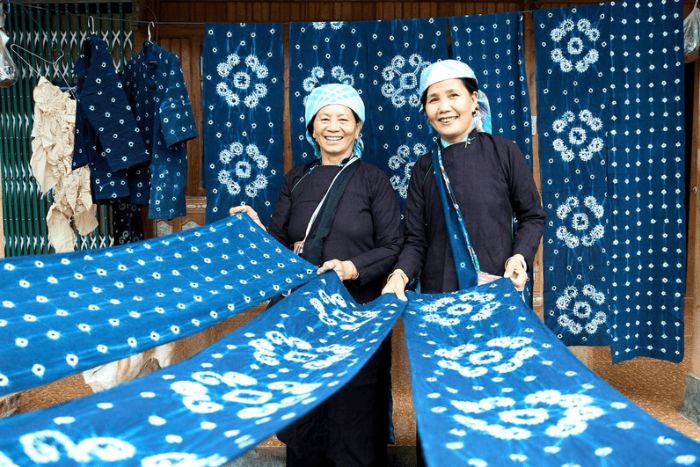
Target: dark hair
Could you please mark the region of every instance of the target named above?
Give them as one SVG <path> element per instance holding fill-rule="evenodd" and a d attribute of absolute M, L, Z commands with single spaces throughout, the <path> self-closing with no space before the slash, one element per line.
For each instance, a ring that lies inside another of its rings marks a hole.
<path fill-rule="evenodd" d="M 309 134 L 313 134 L 313 127 L 315 120 L 317 114 L 315 114 L 312 119 L 307 126 L 307 130 Z M 350 109 L 352 113 L 356 123 L 360 123 L 361 121 L 359 117 L 354 110 Z"/>
<path fill-rule="evenodd" d="M 472 93 L 478 92 L 478 86 L 477 81 L 473 78 L 459 78 L 469 93 L 470 94 L 474 94 Z M 428 88 L 421 97 L 421 103 L 424 108 L 427 100 Z"/>

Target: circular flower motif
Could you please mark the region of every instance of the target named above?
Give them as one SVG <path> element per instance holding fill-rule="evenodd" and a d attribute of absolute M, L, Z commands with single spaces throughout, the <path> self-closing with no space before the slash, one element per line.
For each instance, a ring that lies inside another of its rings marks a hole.
<path fill-rule="evenodd" d="M 566 438 L 584 432 L 588 426 L 587 422 L 603 415 L 604 411 L 593 404 L 593 399 L 589 396 L 577 394 L 563 394 L 555 390 L 544 390 L 526 395 L 522 404 L 510 397 L 490 397 L 475 401 L 452 401 L 451 403 L 460 413 L 454 415 L 454 420 L 472 430 L 479 431 L 496 438 L 509 440 L 530 438 L 532 434 L 531 428 L 546 423 L 545 435 L 555 438 Z"/>
<path fill-rule="evenodd" d="M 590 110 L 582 110 L 577 117 L 570 111 L 565 112 L 560 118 L 555 120 L 552 125 L 552 129 L 558 136 L 553 142 L 553 147 L 561 156 L 565 162 L 570 162 L 577 156 L 583 161 L 589 161 L 604 148 L 604 143 L 601 137 L 595 136 L 603 127 L 601 119 L 593 116 Z"/>
<path fill-rule="evenodd" d="M 389 158 L 388 162 L 388 166 L 391 170 L 399 172 L 399 174 L 395 174 L 390 177 L 390 181 L 394 190 L 397 191 L 400 197 L 406 200 L 408 185 L 410 178 L 411 172 L 417 158 L 426 153 L 427 149 L 425 145 L 419 143 L 412 146 L 412 150 L 408 145 L 401 145 L 397 148 L 396 153 Z"/>
<path fill-rule="evenodd" d="M 241 59 L 237 54 L 233 53 L 228 56 L 226 61 L 222 62 L 217 65 L 217 72 L 224 81 L 219 82 L 216 86 L 216 92 L 225 99 L 228 105 L 232 107 L 238 106 L 242 101 L 244 105 L 250 108 L 254 108 L 259 104 L 260 100 L 266 96 L 268 91 L 267 86 L 263 83 L 259 82 L 253 83 L 253 77 L 261 80 L 268 77 L 269 72 L 266 66 L 260 63 L 260 60 L 254 55 L 248 55 L 241 63 Z M 245 65 L 245 68 L 234 72 L 234 69 L 238 69 Z"/>
<path fill-rule="evenodd" d="M 381 91 L 383 96 L 391 100 L 392 104 L 397 108 L 403 107 L 407 103 L 412 107 L 416 107 L 420 106 L 420 97 L 417 92 L 418 86 L 419 76 L 422 70 L 428 66 L 429 62 L 423 60 L 421 56 L 417 54 L 411 54 L 407 60 L 400 55 L 396 56 L 391 60 L 390 65 L 386 66 L 382 71 L 382 76 L 385 82 L 381 87 Z"/>
<path fill-rule="evenodd" d="M 572 286 L 565 288 L 562 294 L 556 299 L 556 307 L 560 312 L 557 323 L 572 334 L 579 335 L 584 331 L 590 335 L 595 334 L 598 330 L 600 326 L 605 324 L 607 320 L 607 313 L 599 309 L 605 302 L 605 295 L 590 284 L 587 284 L 582 287 L 581 294 L 576 287 Z"/>
<path fill-rule="evenodd" d="M 219 152 L 219 162 L 227 168 L 219 170 L 217 177 L 219 183 L 224 186 L 230 195 L 237 197 L 243 190 L 247 196 L 252 198 L 257 196 L 259 191 L 264 190 L 268 184 L 268 177 L 263 173 L 254 174 L 254 168 L 258 171 L 264 171 L 268 166 L 268 160 L 267 156 L 261 153 L 257 145 L 251 144 L 245 146 L 239 142 L 234 142 L 228 147 Z"/>
<path fill-rule="evenodd" d="M 308 77 L 304 79 L 302 84 L 304 89 L 307 93 L 303 100 L 305 105 L 310 92 L 322 83 L 321 82 L 326 75 L 326 72 L 324 68 L 320 66 L 316 66 L 312 68 Z M 338 65 L 331 68 L 330 77 L 336 82 L 349 85 L 354 87 L 354 78 L 351 74 L 346 74 L 343 67 Z"/>
<path fill-rule="evenodd" d="M 593 27 L 588 19 L 580 19 L 576 24 L 570 19 L 566 19 L 557 27 L 550 32 L 550 37 L 556 46 L 550 53 L 552 60 L 560 65 L 560 69 L 566 73 L 571 72 L 574 68 L 580 73 L 587 71 L 590 66 L 598 61 L 599 55 L 598 51 L 594 48 L 600 36 L 599 30 Z M 565 49 L 566 53 L 562 50 Z"/>
<path fill-rule="evenodd" d="M 565 202 L 556 209 L 556 216 L 566 224 L 558 227 L 556 233 L 557 238 L 563 241 L 566 246 L 573 249 L 581 245 L 588 247 L 593 245 L 597 241 L 603 238 L 605 230 L 603 224 L 604 209 L 593 196 L 584 197 L 583 210 L 579 210 L 580 204 L 577 197 L 571 196 L 565 200 Z"/>

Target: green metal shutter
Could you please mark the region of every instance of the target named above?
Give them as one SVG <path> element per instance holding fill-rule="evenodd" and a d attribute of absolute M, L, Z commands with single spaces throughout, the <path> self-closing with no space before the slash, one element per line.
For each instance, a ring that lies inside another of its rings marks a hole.
<path fill-rule="evenodd" d="M 89 3 L 23 3 L 11 2 L 10 9 L 4 4 L 6 16 L 5 29 L 10 38 L 8 45 L 15 44 L 43 58 L 45 62 L 17 48 L 10 52 L 19 70 L 19 82 L 8 88 L 0 89 L 0 164 L 2 187 L 2 215 L 4 234 L 4 255 L 9 256 L 41 254 L 52 252 L 47 237 L 46 214 L 52 200 L 41 196 L 37 183 L 30 174 L 31 140 L 30 136 L 33 123 L 33 110 L 32 91 L 41 75 L 57 83 L 63 77 L 71 79 L 72 65 L 77 59 L 82 41 L 91 32 L 88 25 L 92 16 L 95 29 L 112 48 L 115 66 L 120 70 L 131 55 L 133 47 L 133 34 L 126 16 L 131 10 L 131 2 Z M 110 231 L 110 209 L 106 206 L 98 206 L 99 227 L 89 236 L 78 237 L 76 249 L 90 249 L 110 246 L 114 241 Z M 16 52 L 25 60 L 18 58 Z"/>

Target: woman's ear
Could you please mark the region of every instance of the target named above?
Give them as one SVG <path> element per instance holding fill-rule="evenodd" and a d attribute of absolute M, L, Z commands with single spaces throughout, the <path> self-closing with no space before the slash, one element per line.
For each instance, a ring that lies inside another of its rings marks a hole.
<path fill-rule="evenodd" d="M 357 126 L 355 132 L 355 138 L 358 138 L 362 128 L 363 124 L 363 122 L 361 121 L 357 123 Z"/>

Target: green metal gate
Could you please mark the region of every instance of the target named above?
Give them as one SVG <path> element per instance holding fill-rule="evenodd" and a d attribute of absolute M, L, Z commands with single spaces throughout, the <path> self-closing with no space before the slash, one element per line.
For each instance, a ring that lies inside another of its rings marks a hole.
<path fill-rule="evenodd" d="M 120 71 L 131 54 L 133 47 L 133 35 L 127 15 L 131 12 L 131 2 L 81 2 L 37 3 L 0 0 L 0 5 L 6 14 L 5 29 L 10 38 L 8 46 L 19 71 L 19 80 L 15 85 L 0 90 L 0 164 L 2 188 L 2 217 L 4 233 L 4 256 L 41 254 L 52 252 L 47 239 L 46 215 L 51 202 L 50 197 L 42 197 L 37 184 L 30 172 L 31 142 L 30 136 L 33 123 L 33 108 L 32 91 L 41 75 L 57 83 L 63 79 L 71 80 L 72 65 L 77 59 L 82 41 L 94 29 L 112 47 L 114 64 Z M 91 234 L 85 237 L 78 236 L 76 249 L 90 249 L 110 246 L 114 241 L 110 231 L 110 209 L 106 206 L 98 206 L 99 227 Z"/>

